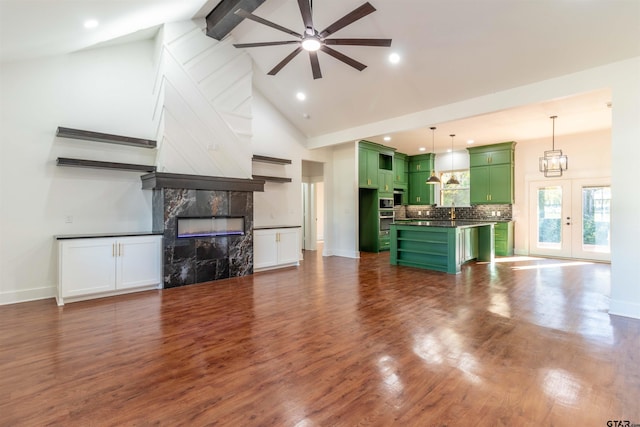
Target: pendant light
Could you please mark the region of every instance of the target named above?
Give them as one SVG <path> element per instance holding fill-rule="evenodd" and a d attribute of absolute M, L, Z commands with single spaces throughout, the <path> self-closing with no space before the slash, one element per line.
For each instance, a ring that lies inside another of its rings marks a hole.
<path fill-rule="evenodd" d="M 427 179 L 426 184 L 437 184 L 441 183 L 440 179 L 436 176 L 435 171 L 436 170 L 432 169 L 431 174 L 431 176 Z M 434 137 L 434 132 L 436 128 L 437 127 L 430 127 L 430 128 L 432 132 L 432 152 L 434 155 L 434 163 L 435 161 L 435 151 L 434 146 L 435 148 Z"/>
<path fill-rule="evenodd" d="M 568 157 L 562 153 L 562 150 L 555 150 L 555 120 L 558 116 L 551 116 L 552 122 L 552 150 L 544 151 L 544 156 L 539 158 L 539 171 L 544 173 L 544 177 L 558 177 L 562 176 L 564 170 L 568 170 Z"/>
<path fill-rule="evenodd" d="M 451 175 L 450 179 L 445 183 L 448 185 L 457 185 L 461 183 L 458 181 L 453 173 L 453 167 L 454 163 L 453 158 L 453 139 L 455 136 L 455 134 L 451 134 L 450 137 L 452 138 L 451 141 Z"/>

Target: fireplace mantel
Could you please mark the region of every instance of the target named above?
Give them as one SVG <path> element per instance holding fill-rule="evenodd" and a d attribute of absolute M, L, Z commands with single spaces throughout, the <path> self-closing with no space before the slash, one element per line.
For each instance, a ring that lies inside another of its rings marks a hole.
<path fill-rule="evenodd" d="M 251 192 L 258 191 L 263 192 L 265 181 L 258 179 L 249 179 L 218 177 L 199 175 L 182 174 L 158 172 L 152 172 L 141 176 L 142 184 L 142 189 L 162 189 L 166 188 L 183 189 L 211 190 L 218 191 L 247 191 Z"/>

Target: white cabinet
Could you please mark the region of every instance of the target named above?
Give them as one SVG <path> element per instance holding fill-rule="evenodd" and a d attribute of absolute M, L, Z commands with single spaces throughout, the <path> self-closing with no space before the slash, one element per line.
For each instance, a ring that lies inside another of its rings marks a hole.
<path fill-rule="evenodd" d="M 293 228 L 284 228 L 262 229 L 254 230 L 254 271 L 258 271 L 288 266 L 299 265 L 300 253 L 300 242 L 299 227 Z"/>
<path fill-rule="evenodd" d="M 142 236 L 62 239 L 58 241 L 59 249 L 59 261 L 58 306 L 67 302 L 161 287 L 162 279 L 161 255 L 162 251 L 162 236 L 158 235 Z"/>

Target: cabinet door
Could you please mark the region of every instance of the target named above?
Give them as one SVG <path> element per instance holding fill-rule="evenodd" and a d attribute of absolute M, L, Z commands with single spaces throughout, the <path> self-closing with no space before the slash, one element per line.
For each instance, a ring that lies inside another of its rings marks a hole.
<path fill-rule="evenodd" d="M 390 197 L 393 190 L 393 171 L 381 170 L 378 173 L 378 188 L 379 192 L 384 193 L 390 193 L 385 195 L 381 195 L 381 197 Z"/>
<path fill-rule="evenodd" d="M 290 229 L 279 229 L 277 234 L 278 246 L 278 264 L 285 264 L 298 263 L 300 254 L 299 245 L 299 234 L 297 228 L 292 228 Z"/>
<path fill-rule="evenodd" d="M 407 175 L 408 171 L 408 163 L 405 157 L 394 157 L 394 185 L 406 185 L 408 177 Z"/>
<path fill-rule="evenodd" d="M 116 277 L 116 289 L 125 289 L 153 285 L 159 285 L 162 281 L 162 269 L 161 265 L 162 253 L 161 236 L 142 236 L 138 237 L 119 238 L 116 243 L 117 260 Z"/>
<path fill-rule="evenodd" d="M 482 167 L 474 167 L 470 168 L 470 204 L 485 204 L 489 203 L 490 185 L 490 166 L 484 166 Z"/>
<path fill-rule="evenodd" d="M 267 230 L 254 230 L 254 269 L 257 269 L 274 266 L 278 264 L 278 256 L 276 236 L 276 230 L 272 229 Z"/>
<path fill-rule="evenodd" d="M 59 265 L 60 283 L 59 282 L 61 297 L 79 296 L 115 290 L 116 260 L 116 246 L 115 239 L 107 238 L 63 240 L 59 243 L 60 257 Z"/>
<path fill-rule="evenodd" d="M 409 204 L 426 205 L 433 204 L 434 200 L 434 185 L 430 184 L 426 184 L 426 180 L 430 177 L 430 172 L 409 173 Z"/>
<path fill-rule="evenodd" d="M 490 191 L 489 202 L 499 204 L 509 204 L 513 203 L 513 177 L 511 164 L 503 164 L 499 165 L 490 166 Z"/>
<path fill-rule="evenodd" d="M 378 161 L 379 153 L 373 150 L 361 147 L 358 152 L 359 154 L 358 160 L 359 178 L 359 186 L 365 188 L 378 188 Z"/>

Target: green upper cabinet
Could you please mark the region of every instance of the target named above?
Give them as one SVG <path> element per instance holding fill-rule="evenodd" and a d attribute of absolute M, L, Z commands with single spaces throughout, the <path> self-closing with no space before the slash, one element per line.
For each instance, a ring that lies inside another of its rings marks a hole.
<path fill-rule="evenodd" d="M 374 150 L 361 146 L 359 148 L 359 187 L 364 188 L 369 188 L 378 189 L 378 152 Z"/>
<path fill-rule="evenodd" d="M 426 172 L 430 174 L 434 166 L 434 160 L 435 156 L 433 153 L 429 153 L 409 157 L 409 173 L 418 172 Z"/>
<path fill-rule="evenodd" d="M 427 184 L 426 181 L 430 176 L 430 172 L 415 172 L 409 174 L 409 204 L 414 205 L 429 205 L 434 203 L 434 184 Z"/>
<path fill-rule="evenodd" d="M 370 142 L 366 141 L 360 141 L 358 148 L 358 173 L 359 187 L 364 188 L 377 189 L 383 191 L 393 192 L 393 185 L 394 149 Z"/>
<path fill-rule="evenodd" d="M 393 192 L 394 188 L 394 179 L 393 181 L 394 176 L 393 171 L 379 169 L 378 174 L 378 189 L 381 197 L 392 197 Z"/>
<path fill-rule="evenodd" d="M 434 185 L 425 183 L 430 176 L 434 165 L 435 154 L 431 153 L 409 157 L 409 199 L 408 203 L 415 205 L 428 205 L 434 203 Z"/>
<path fill-rule="evenodd" d="M 470 204 L 512 204 L 514 200 L 514 160 L 515 142 L 503 143 L 471 148 L 467 148 L 470 155 Z"/>
<path fill-rule="evenodd" d="M 397 188 L 402 188 L 407 186 L 408 182 L 408 162 L 407 155 L 400 153 L 394 153 L 394 186 Z"/>

